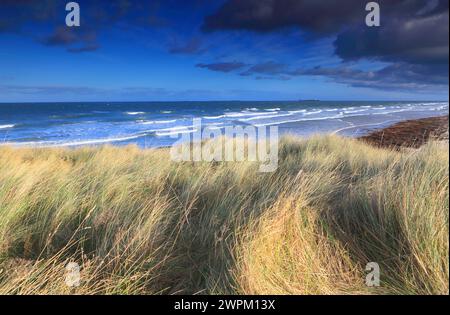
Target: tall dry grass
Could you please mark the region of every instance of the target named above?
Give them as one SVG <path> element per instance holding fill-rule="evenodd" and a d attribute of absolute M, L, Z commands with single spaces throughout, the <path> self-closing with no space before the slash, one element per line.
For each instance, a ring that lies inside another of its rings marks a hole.
<path fill-rule="evenodd" d="M 301 140 L 287 137 L 281 140 L 279 167 L 275 173 L 261 174 L 256 163 L 172 163 L 167 149 L 141 150 L 135 147 L 117 148 L 112 147 L 69 149 L 23 149 L 0 147 L 0 294 L 171 294 L 175 293 L 222 294 L 448 294 L 449 267 L 448 146 L 432 142 L 419 150 L 398 152 L 373 148 L 357 141 L 333 136 L 324 136 Z M 73 289 L 64 284 L 65 267 L 71 261 L 81 265 L 81 286 Z M 365 267 L 368 262 L 378 262 L 381 270 L 381 286 L 376 288 L 365 286 Z"/>

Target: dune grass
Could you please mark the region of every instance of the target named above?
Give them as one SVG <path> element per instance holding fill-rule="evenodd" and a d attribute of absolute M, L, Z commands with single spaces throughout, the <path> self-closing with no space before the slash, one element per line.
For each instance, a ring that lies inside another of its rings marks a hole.
<path fill-rule="evenodd" d="M 281 139 L 278 170 L 273 173 L 259 173 L 256 163 L 171 163 L 168 149 L 142 150 L 132 146 L 123 148 L 112 147 L 69 149 L 23 149 L 0 147 L 0 294 L 347 294 L 449 294 L 449 191 L 448 146 L 432 142 L 417 150 L 390 151 L 371 147 L 358 141 L 334 136 L 318 136 L 305 140 L 287 137 Z M 81 286 L 71 289 L 64 283 L 65 267 L 70 261 L 81 265 Z M 381 287 L 367 287 L 365 266 L 368 262 L 378 262 L 381 272 Z"/>

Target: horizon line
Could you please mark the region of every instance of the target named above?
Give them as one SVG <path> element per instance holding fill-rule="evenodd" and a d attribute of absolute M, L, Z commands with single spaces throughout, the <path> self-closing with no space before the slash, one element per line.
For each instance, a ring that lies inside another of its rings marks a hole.
<path fill-rule="evenodd" d="M 408 101 L 417 102 L 449 102 L 449 99 L 383 99 L 364 100 L 358 99 L 353 100 L 349 99 L 320 100 L 318 99 L 309 99 L 301 100 L 303 99 L 291 100 L 283 100 L 278 100 L 177 100 L 169 101 L 171 100 L 158 101 L 154 100 L 142 101 L 131 101 L 133 100 L 125 101 L 12 101 L 14 102 L 6 101 L 0 101 L 0 104 L 42 104 L 73 103 L 186 103 L 193 102 L 197 103 L 220 102 L 410 102 Z"/>

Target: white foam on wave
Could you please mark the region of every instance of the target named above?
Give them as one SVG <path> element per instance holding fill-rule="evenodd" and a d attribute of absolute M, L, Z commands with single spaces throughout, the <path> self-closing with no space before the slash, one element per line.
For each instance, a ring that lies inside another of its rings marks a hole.
<path fill-rule="evenodd" d="M 216 116 L 206 116 L 202 117 L 202 119 L 213 120 L 218 119 L 225 118 L 225 115 L 220 115 Z"/>
<path fill-rule="evenodd" d="M 13 124 L 8 124 L 6 125 L 0 125 L 0 129 L 7 129 L 15 127 L 15 125 Z"/>
<path fill-rule="evenodd" d="M 289 111 L 289 113 L 293 114 L 300 113 L 304 113 L 308 111 L 305 109 L 301 109 L 303 110 L 299 110 Z"/>
<path fill-rule="evenodd" d="M 345 110 L 344 113 L 347 114 L 358 113 L 363 112 L 367 112 L 367 109 L 361 109 L 357 110 Z"/>
<path fill-rule="evenodd" d="M 398 121 L 396 120 L 389 120 L 385 121 L 377 123 L 366 124 L 358 125 L 353 125 L 338 129 L 332 132 L 332 134 L 338 134 L 343 131 L 351 129 L 357 129 L 363 127 L 375 126 L 380 125 L 386 124 L 388 123 Z"/>
<path fill-rule="evenodd" d="M 270 109 L 264 109 L 267 111 L 274 112 L 279 111 L 282 109 L 280 108 L 272 108 Z"/>
<path fill-rule="evenodd" d="M 421 103 L 417 105 L 427 106 L 431 106 L 438 105 L 447 104 L 448 107 L 448 103 L 446 102 L 428 102 L 424 103 Z"/>
<path fill-rule="evenodd" d="M 156 136 L 161 137 L 174 135 L 190 133 L 193 133 L 197 131 L 197 129 L 189 129 L 183 130 L 179 129 L 181 130 L 177 130 L 165 132 L 159 132 L 159 131 L 155 133 Z"/>
<path fill-rule="evenodd" d="M 290 123 L 306 121 L 311 121 L 326 120 L 330 120 L 342 118 L 345 116 L 341 114 L 338 115 L 325 117 L 311 118 L 301 118 L 290 120 L 281 121 L 277 122 L 272 122 L 259 124 L 255 124 L 254 126 L 259 127 L 269 126 Z"/>
<path fill-rule="evenodd" d="M 254 124 L 254 126 L 259 127 L 284 124 L 289 123 L 293 123 L 305 121 L 332 120 L 348 117 L 377 115 L 386 115 L 410 111 L 419 111 L 423 110 L 430 111 L 441 111 L 448 108 L 448 103 L 441 102 L 439 103 L 428 103 L 426 108 L 421 107 L 422 104 L 414 104 L 415 107 L 407 106 L 411 104 L 405 104 L 394 106 L 384 106 L 380 105 L 376 106 L 367 105 L 363 106 L 356 106 L 341 108 L 332 108 L 320 110 L 314 110 L 308 111 L 309 110 L 289 111 L 290 114 L 299 113 L 304 113 L 299 117 L 293 119 Z M 285 115 L 272 115 L 274 116 L 258 117 L 253 117 L 245 119 L 241 119 L 241 121 L 249 121 L 258 119 L 283 117 Z M 308 117 L 306 116 L 316 115 L 325 112 L 335 112 L 338 111 L 337 115 L 320 117 Z"/>
<path fill-rule="evenodd" d="M 127 115 L 134 115 L 132 116 L 137 115 L 142 115 L 146 113 L 144 112 L 126 112 Z"/>
<path fill-rule="evenodd" d="M 288 113 L 288 114 L 269 115 L 258 116 L 247 118 L 239 119 L 239 121 L 243 121 L 242 122 L 255 120 L 268 119 L 272 118 L 285 117 L 291 116 L 293 115 L 292 113 Z"/>
<path fill-rule="evenodd" d="M 403 108 L 405 109 L 401 109 L 389 110 L 389 109 L 385 111 L 373 113 L 370 115 L 385 115 L 397 113 L 408 111 L 414 111 L 416 110 L 412 110 L 409 108 Z"/>
<path fill-rule="evenodd" d="M 176 127 L 151 130 L 147 132 L 154 132 L 156 136 L 160 137 L 180 134 L 193 133 L 199 130 L 197 128 L 193 128 L 193 126 L 174 126 Z M 225 128 L 225 127 L 222 122 L 218 122 L 220 123 L 212 123 L 205 125 L 205 129 L 206 128 L 210 130 L 215 130 Z"/>
<path fill-rule="evenodd" d="M 241 117 L 254 116 L 265 115 L 269 115 L 272 113 L 264 112 L 254 112 L 250 113 L 246 112 L 240 112 L 236 113 L 232 113 L 223 115 L 226 117 L 233 118 Z"/>
<path fill-rule="evenodd" d="M 318 114 L 324 111 L 322 110 L 315 110 L 317 111 L 313 111 L 304 113 L 305 116 L 310 115 Z"/>
<path fill-rule="evenodd" d="M 207 116 L 201 117 L 202 119 L 213 120 L 224 118 L 232 118 L 247 117 L 265 115 L 270 115 L 274 113 L 268 112 L 231 112 L 233 113 L 222 114 L 224 115 L 212 116 Z"/>
<path fill-rule="evenodd" d="M 149 125 L 162 124 L 166 124 L 173 123 L 177 121 L 178 120 L 175 119 L 171 120 L 163 120 L 147 121 L 141 121 L 140 124 L 145 125 Z"/>
<path fill-rule="evenodd" d="M 4 145 L 21 146 L 40 147 L 60 147 L 79 146 L 86 145 L 107 143 L 127 141 L 128 140 L 132 140 L 143 136 L 143 134 L 136 134 L 134 135 L 126 136 L 109 138 L 95 139 L 77 140 L 71 141 L 62 142 L 64 141 L 47 141 L 25 142 L 7 142 L 1 144 Z"/>
<path fill-rule="evenodd" d="M 190 128 L 190 126 L 176 126 L 174 127 L 166 128 L 151 130 L 148 132 L 161 132 L 159 131 L 163 132 L 167 131 L 170 132 L 180 130 L 185 130 Z"/>

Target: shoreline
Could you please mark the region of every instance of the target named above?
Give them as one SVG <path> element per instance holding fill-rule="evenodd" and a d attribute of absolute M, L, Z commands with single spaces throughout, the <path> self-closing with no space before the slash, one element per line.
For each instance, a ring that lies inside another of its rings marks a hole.
<path fill-rule="evenodd" d="M 304 138 L 318 134 L 328 134 L 333 133 L 354 138 L 365 135 L 373 130 L 391 125 L 400 121 L 448 114 L 448 102 L 401 101 L 395 102 L 366 102 L 362 101 L 348 102 L 327 101 L 315 103 L 281 102 L 276 106 L 268 103 L 256 104 L 249 102 L 242 102 L 235 104 L 216 102 L 206 105 L 194 102 L 188 106 L 174 102 L 169 105 L 159 104 L 137 104 L 126 102 L 115 104 L 100 103 L 96 105 L 87 105 L 83 103 L 75 103 L 68 107 L 63 104 L 55 105 L 50 104 L 40 106 L 39 112 L 34 105 L 18 104 L 0 108 L 0 144 L 18 147 L 73 147 L 111 145 L 120 146 L 137 144 L 142 149 L 170 146 L 176 141 L 169 136 L 181 132 L 192 133 L 194 119 L 201 119 L 201 126 L 221 129 L 233 126 L 251 127 L 278 126 L 280 135 L 292 135 Z"/>
<path fill-rule="evenodd" d="M 356 139 L 378 147 L 391 148 L 409 147 L 418 148 L 430 140 L 430 138 L 438 140 L 448 140 L 449 120 L 449 115 L 404 120 L 402 121 L 393 120 L 370 124 L 354 125 L 328 132 L 323 133 L 322 135 L 335 135 L 347 138 L 354 138 L 340 133 L 345 130 L 380 125 L 385 125 L 381 128 L 377 129 L 367 129 L 362 136 L 353 137 Z M 60 148 L 78 149 L 87 147 L 92 148 L 100 148 L 104 146 L 111 146 L 119 148 L 123 147 L 136 145 L 143 150 L 154 150 L 171 148 L 171 145 L 166 145 L 151 147 L 141 147 L 135 143 L 122 144 L 114 142 L 104 142 L 97 144 L 69 145 L 33 146 L 35 145 L 12 145 L 8 143 L 0 143 L 0 147 L 25 148 L 37 148 L 41 149 Z M 318 134 L 312 134 L 308 136 L 295 135 L 289 133 L 285 135 L 292 136 L 302 139 L 306 139 Z M 386 126 L 387 122 L 392 122 L 392 124 Z"/>

